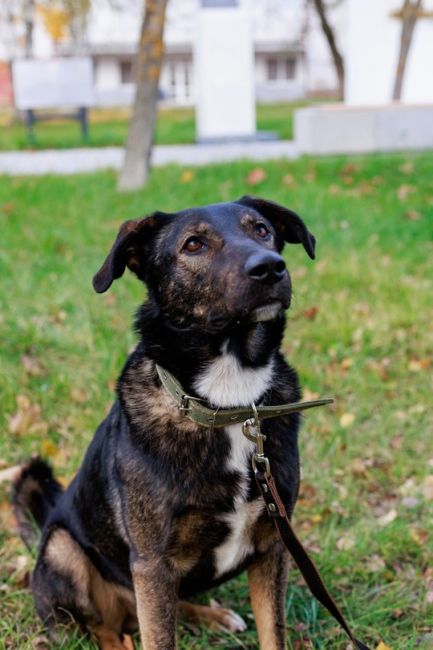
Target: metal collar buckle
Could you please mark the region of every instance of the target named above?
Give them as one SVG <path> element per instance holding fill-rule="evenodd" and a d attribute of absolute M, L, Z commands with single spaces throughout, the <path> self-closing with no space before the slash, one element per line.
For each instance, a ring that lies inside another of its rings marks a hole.
<path fill-rule="evenodd" d="M 245 421 L 242 426 L 242 431 L 244 436 L 255 444 L 256 449 L 252 456 L 252 465 L 255 476 L 258 472 L 258 465 L 264 465 L 264 473 L 268 478 L 270 475 L 270 465 L 269 460 L 264 453 L 264 444 L 266 437 L 261 431 L 261 426 L 258 412 L 255 404 L 253 402 L 252 407 L 254 413 L 254 417 L 246 420 Z"/>
<path fill-rule="evenodd" d="M 189 405 L 190 396 L 186 395 L 182 395 L 181 398 L 179 406 L 179 411 L 185 414 L 189 412 L 191 409 Z"/>

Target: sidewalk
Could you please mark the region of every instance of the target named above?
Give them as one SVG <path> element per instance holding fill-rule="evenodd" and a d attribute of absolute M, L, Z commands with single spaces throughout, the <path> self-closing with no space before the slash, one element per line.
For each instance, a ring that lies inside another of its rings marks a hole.
<path fill-rule="evenodd" d="M 107 147 L 105 148 L 81 148 L 65 150 L 23 151 L 6 152 L 0 153 L 0 174 L 17 175 L 29 175 L 86 173 L 104 169 L 120 169 L 123 159 L 123 148 L 117 147 Z M 158 145 L 154 147 L 152 159 L 153 165 L 160 166 L 172 163 L 182 165 L 192 166 L 246 159 L 254 160 L 291 159 L 298 157 L 296 147 L 293 141 L 256 141 L 213 144 L 172 145 Z"/>

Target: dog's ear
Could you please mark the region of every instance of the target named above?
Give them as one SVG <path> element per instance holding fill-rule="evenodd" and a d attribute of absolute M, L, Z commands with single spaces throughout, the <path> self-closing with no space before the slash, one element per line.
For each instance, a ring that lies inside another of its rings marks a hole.
<path fill-rule="evenodd" d="M 145 245 L 164 222 L 164 217 L 170 216 L 163 213 L 156 212 L 149 216 L 141 219 L 125 221 L 121 226 L 115 241 L 109 253 L 102 266 L 93 278 L 93 286 L 96 292 L 101 293 L 105 292 L 111 285 L 114 280 L 120 278 L 127 267 L 141 277 L 140 271 L 142 268 L 142 260 Z"/>
<path fill-rule="evenodd" d="M 311 259 L 315 259 L 315 238 L 309 231 L 300 217 L 294 212 L 274 202 L 249 196 L 245 196 L 235 202 L 241 205 L 251 208 L 258 212 L 272 223 L 278 234 L 282 237 L 284 241 L 291 243 L 301 243 Z"/>

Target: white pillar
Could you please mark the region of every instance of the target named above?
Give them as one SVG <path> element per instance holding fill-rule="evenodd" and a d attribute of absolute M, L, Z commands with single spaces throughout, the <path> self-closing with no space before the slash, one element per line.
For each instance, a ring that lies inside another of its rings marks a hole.
<path fill-rule="evenodd" d="M 197 95 L 196 110 L 197 140 L 253 137 L 256 131 L 255 118 L 254 55 L 251 27 L 247 12 L 238 6 L 236 0 L 203 0 L 199 14 L 194 52 L 195 86 Z"/>

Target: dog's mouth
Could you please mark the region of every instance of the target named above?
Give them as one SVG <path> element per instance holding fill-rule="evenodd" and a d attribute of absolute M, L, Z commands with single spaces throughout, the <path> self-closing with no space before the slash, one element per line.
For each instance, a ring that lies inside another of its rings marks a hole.
<path fill-rule="evenodd" d="M 256 323 L 270 321 L 276 318 L 280 313 L 283 305 L 280 301 L 276 301 L 271 303 L 258 307 L 253 310 L 249 316 L 249 320 Z"/>

